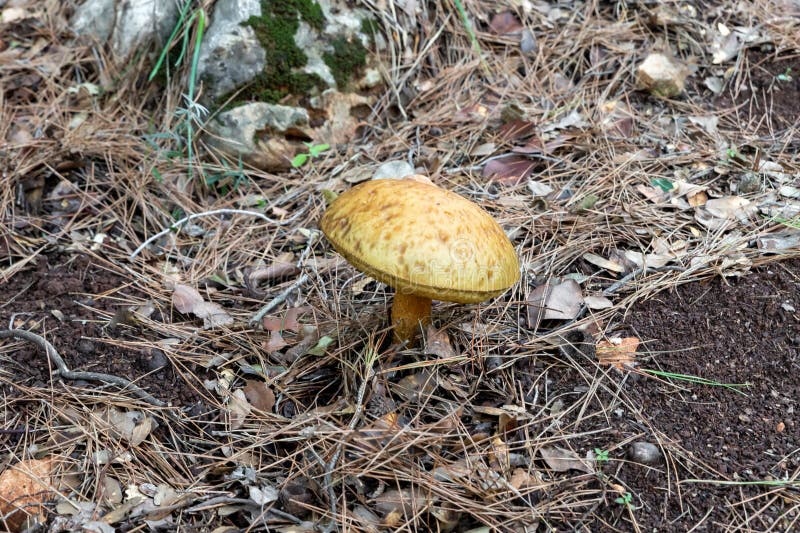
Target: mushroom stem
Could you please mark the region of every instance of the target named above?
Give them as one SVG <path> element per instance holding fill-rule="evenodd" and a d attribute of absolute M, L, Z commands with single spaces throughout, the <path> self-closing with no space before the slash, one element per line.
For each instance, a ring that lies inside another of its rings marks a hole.
<path fill-rule="evenodd" d="M 392 323 L 394 330 L 394 340 L 398 342 L 408 341 L 411 345 L 421 323 L 424 326 L 430 324 L 431 308 L 431 299 L 410 294 L 404 294 L 401 289 L 395 293 L 392 309 Z"/>

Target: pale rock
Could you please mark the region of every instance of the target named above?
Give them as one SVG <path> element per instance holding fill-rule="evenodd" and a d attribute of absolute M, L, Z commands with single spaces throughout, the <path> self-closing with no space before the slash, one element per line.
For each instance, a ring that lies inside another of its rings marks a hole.
<path fill-rule="evenodd" d="M 689 73 L 688 69 L 677 60 L 661 53 L 651 53 L 637 69 L 637 78 L 640 85 L 656 96 L 673 97 L 683 92 L 686 79 Z"/>

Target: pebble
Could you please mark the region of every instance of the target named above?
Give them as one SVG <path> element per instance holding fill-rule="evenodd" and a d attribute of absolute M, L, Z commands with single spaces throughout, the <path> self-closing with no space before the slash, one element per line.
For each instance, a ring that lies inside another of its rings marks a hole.
<path fill-rule="evenodd" d="M 148 370 L 152 372 L 156 372 L 161 370 L 165 368 L 168 364 L 168 360 L 166 356 L 162 350 L 156 349 L 151 349 L 150 356 L 147 360 L 147 366 Z"/>
<path fill-rule="evenodd" d="M 93 342 L 87 339 L 81 339 L 78 343 L 77 348 L 80 353 L 85 354 L 91 354 L 95 352 L 95 346 Z"/>
<path fill-rule="evenodd" d="M 647 442 L 633 442 L 628 450 L 627 456 L 630 461 L 647 465 L 654 465 L 660 463 L 662 459 L 662 454 L 660 449 L 657 445 Z"/>

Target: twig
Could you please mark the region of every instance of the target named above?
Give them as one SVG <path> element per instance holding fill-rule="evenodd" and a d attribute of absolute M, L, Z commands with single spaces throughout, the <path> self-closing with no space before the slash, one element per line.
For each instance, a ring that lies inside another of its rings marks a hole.
<path fill-rule="evenodd" d="M 0 338 L 16 338 L 35 343 L 45 350 L 50 360 L 56 367 L 55 373 L 65 379 L 74 380 L 80 380 L 99 381 L 115 385 L 123 389 L 128 389 L 138 398 L 152 405 L 159 407 L 166 407 L 165 403 L 157 399 L 127 379 L 112 375 L 102 373 L 79 371 L 70 371 L 61 356 L 52 344 L 44 338 L 34 333 L 25 330 L 13 329 L 0 330 Z"/>
<path fill-rule="evenodd" d="M 271 311 L 281 303 L 296 289 L 308 280 L 309 278 L 308 274 L 302 274 L 293 284 L 282 292 L 262 308 L 250 320 L 251 327 L 260 323 L 265 315 Z"/>
<path fill-rule="evenodd" d="M 304 273 L 291 285 L 258 311 L 250 320 L 249 324 L 254 327 L 260 324 L 265 315 L 271 311 L 285 300 L 291 293 L 302 285 L 309 279 L 309 275 Z M 314 244 L 319 238 L 319 232 L 312 232 L 309 236 L 305 247 L 298 260 L 296 265 L 298 269 L 302 269 L 305 264 Z"/>
<path fill-rule="evenodd" d="M 190 215 L 179 220 L 160 232 L 152 236 L 142 243 L 129 257 L 131 261 L 149 244 L 172 231 L 175 231 L 188 222 L 197 218 L 222 214 L 241 214 L 259 217 L 267 222 L 278 225 L 283 225 L 289 221 L 279 221 L 272 219 L 261 213 L 247 210 L 233 209 L 218 209 L 205 212 L 198 213 Z"/>

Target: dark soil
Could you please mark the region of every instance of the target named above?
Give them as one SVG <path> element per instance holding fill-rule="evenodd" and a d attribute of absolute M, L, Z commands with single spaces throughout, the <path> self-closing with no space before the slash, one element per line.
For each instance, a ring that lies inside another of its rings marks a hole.
<path fill-rule="evenodd" d="M 73 254 L 39 256 L 29 270 L 18 273 L 0 287 L 0 324 L 7 329 L 12 318 L 14 327 L 28 330 L 43 336 L 54 345 L 70 369 L 111 374 L 128 379 L 168 404 L 185 407 L 197 404 L 202 398 L 174 370 L 167 357 L 161 351 L 140 351 L 119 347 L 120 341 L 136 333 L 135 327 L 123 324 L 114 325 L 113 315 L 119 316 L 133 303 L 143 303 L 146 299 L 130 286 L 130 281 L 91 263 L 86 256 Z M 61 387 L 65 383 L 51 378 L 51 367 L 44 352 L 35 344 L 24 342 L 19 349 L 5 354 L 2 366 L 13 375 L 8 381 L 0 381 L 0 393 L 10 399 L 24 395 L 19 386 L 38 388 Z M 66 381 L 67 386 L 91 387 L 111 387 L 107 384 Z"/>
<path fill-rule="evenodd" d="M 613 501 L 618 495 L 610 491 L 606 508 L 607 524 L 592 524 L 592 531 L 608 528 L 633 530 L 631 515 L 645 531 L 710 531 L 719 531 L 737 525 L 751 531 L 788 531 L 800 521 L 798 488 L 783 490 L 793 498 L 774 496 L 775 486 L 725 486 L 707 483 L 675 483 L 687 479 L 710 479 L 736 481 L 797 480 L 800 473 L 800 319 L 800 261 L 773 264 L 751 275 L 680 286 L 636 306 L 629 315 L 622 333 L 638 337 L 644 342 L 640 367 L 703 377 L 723 383 L 748 383 L 743 395 L 721 386 L 698 385 L 672 379 L 660 380 L 629 375 L 622 389 L 638 413 L 625 409 L 615 412 L 604 436 L 583 446 L 585 450 L 614 448 L 609 436 L 658 444 L 666 453 L 667 460 L 647 467 L 629 459 L 627 443 L 609 454 L 610 461 L 604 469 L 612 483 L 621 483 L 632 496 L 632 515 Z M 599 399 L 609 406 L 614 400 L 610 397 Z M 583 426 L 582 430 L 601 429 Z"/>
<path fill-rule="evenodd" d="M 778 136 L 783 130 L 798 126 L 800 121 L 800 58 L 797 54 L 775 57 L 775 53 L 767 53 L 757 50 L 746 50 L 745 60 L 750 67 L 742 69 L 749 74 L 740 84 L 730 83 L 729 88 L 719 98 L 719 108 L 732 108 L 742 130 Z"/>

